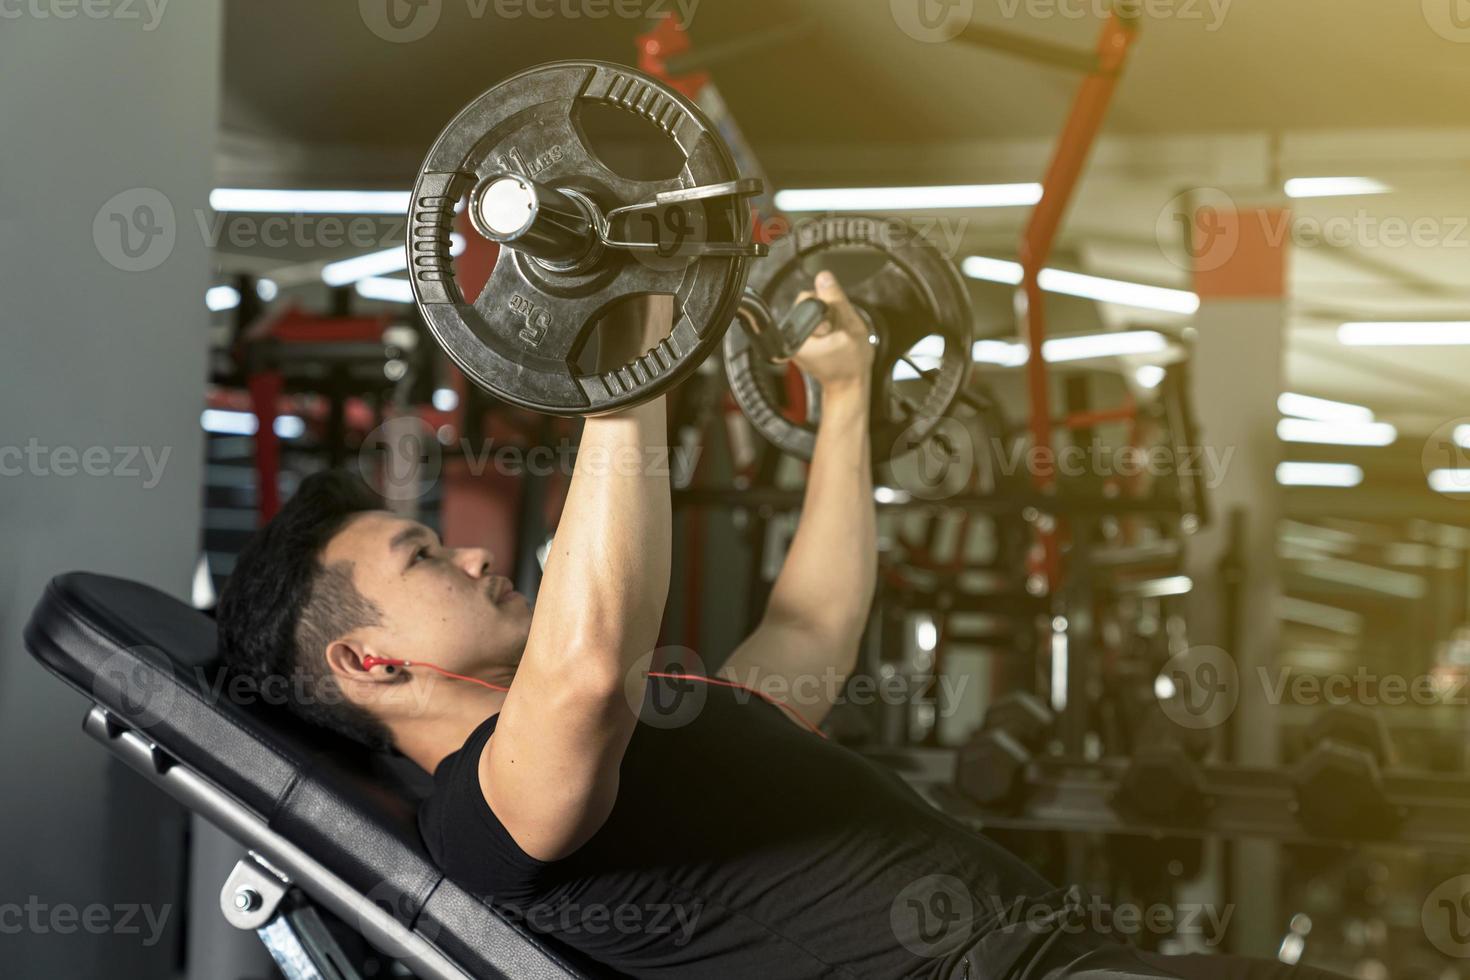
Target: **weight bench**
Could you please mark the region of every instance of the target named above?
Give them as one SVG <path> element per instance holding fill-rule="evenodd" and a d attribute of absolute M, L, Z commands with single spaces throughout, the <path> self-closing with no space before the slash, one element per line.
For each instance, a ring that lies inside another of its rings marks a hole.
<path fill-rule="evenodd" d="M 26 647 L 45 667 L 92 700 L 83 729 L 168 794 L 249 849 L 222 886 L 221 910 L 231 925 L 256 932 L 289 980 L 356 980 L 360 977 L 318 912 L 327 909 L 387 957 L 400 961 L 421 980 L 501 978 L 516 980 L 603 980 L 620 976 L 502 916 L 443 876 L 419 840 L 415 812 L 429 779 L 413 765 L 366 749 L 296 719 L 272 696 L 234 694 L 215 656 L 216 628 L 211 618 L 148 586 L 102 575 L 75 573 L 53 579 L 25 628 Z"/>

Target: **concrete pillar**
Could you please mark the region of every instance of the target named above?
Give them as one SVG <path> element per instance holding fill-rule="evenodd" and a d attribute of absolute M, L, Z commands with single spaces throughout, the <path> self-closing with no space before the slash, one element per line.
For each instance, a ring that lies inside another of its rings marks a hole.
<path fill-rule="evenodd" d="M 21 627 L 51 576 L 77 568 L 128 576 L 186 598 L 200 548 L 202 438 L 199 423 L 206 377 L 208 251 L 197 218 L 208 203 L 219 99 L 221 11 L 220 0 L 73 3 L 41 2 L 0 6 L 0 59 L 8 83 L 0 86 L 0 478 L 0 782 L 0 903 L 36 904 L 20 933 L 0 937 L 0 973 L 17 977 L 161 977 L 173 975 L 178 959 L 180 819 L 176 809 L 134 777 L 117 777 L 107 753 L 80 731 L 87 701 L 36 665 L 21 645 Z M 167 934 L 153 935 L 138 913 L 143 906 L 166 919 Z M 97 905 L 108 910 L 84 929 L 76 916 Z"/>
<path fill-rule="evenodd" d="M 1233 670 L 1222 717 L 1236 763 L 1271 766 L 1278 763 L 1277 709 L 1267 703 L 1256 669 L 1275 663 L 1279 636 L 1276 600 L 1281 590 L 1275 543 L 1283 501 L 1274 475 L 1281 454 L 1275 432 L 1283 375 L 1286 322 L 1286 249 L 1289 214 L 1273 207 L 1210 206 L 1195 213 L 1195 287 L 1202 300 L 1196 319 L 1192 395 L 1202 443 L 1224 465 L 1210 474 L 1212 523 L 1191 540 L 1187 572 L 1196 584 L 1189 603 L 1190 644 L 1224 649 Z M 1240 841 L 1232 844 L 1234 859 L 1227 899 L 1233 904 L 1232 939 L 1239 952 L 1270 956 L 1290 917 L 1277 907 L 1279 848 L 1272 842 Z M 1234 615 L 1219 568 L 1229 546 L 1232 514 L 1238 515 L 1244 570 Z M 1202 668 L 1197 690 L 1214 681 Z"/>

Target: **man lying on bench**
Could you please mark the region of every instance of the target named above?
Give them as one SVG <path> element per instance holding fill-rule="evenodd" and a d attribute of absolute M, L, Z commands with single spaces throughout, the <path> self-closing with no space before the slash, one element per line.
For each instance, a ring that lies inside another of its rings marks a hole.
<path fill-rule="evenodd" d="M 627 463 L 666 443 L 663 399 L 586 423 L 576 469 L 533 612 L 483 550 L 446 548 L 427 528 L 389 514 L 355 477 L 330 473 L 311 478 L 243 552 L 218 609 L 221 652 L 232 668 L 257 678 L 290 677 L 289 690 L 339 694 L 299 699 L 292 709 L 375 750 L 395 749 L 434 776 L 435 790 L 419 814 L 424 843 L 448 876 L 501 911 L 631 977 L 804 978 L 1321 977 L 1316 971 L 1222 957 L 1167 957 L 1138 951 L 1084 926 L 1077 903 L 1000 847 L 936 812 L 894 775 L 813 733 L 840 692 L 828 680 L 851 671 L 875 581 L 875 520 L 869 451 L 870 348 L 866 329 L 829 274 L 815 284 L 831 318 L 801 350 L 796 362 L 822 385 L 823 409 L 803 517 L 761 623 L 707 683 L 684 678 L 649 657 L 657 642 L 670 577 L 671 513 L 668 480 Z M 627 327 L 667 334 L 671 305 L 652 300 Z M 645 697 L 679 709 L 639 718 Z M 775 680 L 784 700 L 751 693 Z"/>

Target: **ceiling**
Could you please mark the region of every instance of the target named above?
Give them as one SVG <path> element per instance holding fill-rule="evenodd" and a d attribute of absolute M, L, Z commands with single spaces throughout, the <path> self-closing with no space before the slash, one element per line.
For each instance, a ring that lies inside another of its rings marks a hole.
<path fill-rule="evenodd" d="M 1334 339 L 1337 322 L 1357 316 L 1470 318 L 1470 232 L 1458 219 L 1470 215 L 1470 127 L 1461 96 L 1470 86 L 1470 33 L 1449 20 L 1450 0 L 1142 0 L 1149 12 L 1059 245 L 1056 265 L 1138 281 L 1188 288 L 1186 266 L 1160 221 L 1172 198 L 1188 188 L 1215 187 L 1246 203 L 1282 204 L 1282 178 L 1360 173 L 1389 181 L 1392 195 L 1294 202 L 1297 229 L 1352 224 L 1344 244 L 1326 245 L 1298 233 L 1292 255 L 1288 376 L 1294 389 L 1364 403 L 1410 430 L 1431 430 L 1453 409 L 1470 373 L 1470 350 L 1343 349 Z M 717 65 L 714 80 L 778 187 L 1037 180 L 1075 92 L 1077 76 L 960 41 L 930 43 L 906 34 L 899 0 L 642 0 L 641 8 L 688 9 L 695 48 L 704 50 L 780 25 L 809 24 L 805 38 Z M 295 0 L 229 0 L 218 180 L 234 185 L 407 187 L 429 142 L 460 107 L 501 77 L 546 61 L 570 58 L 630 62 L 645 21 L 588 12 L 629 8 L 633 0 L 423 0 L 438 19 L 422 38 L 399 43 L 373 32 L 384 2 L 302 3 Z M 957 0 L 978 24 L 1085 49 L 1095 43 L 1100 21 L 1088 12 L 1102 0 Z M 1012 257 L 1027 211 L 1015 208 L 950 215 L 964 253 Z M 996 330 L 1008 328 L 1008 289 L 979 286 L 976 293 Z M 1419 244 L 1390 241 L 1389 224 L 1430 221 L 1435 234 Z M 1094 320 L 1093 311 L 1062 305 L 1057 329 Z M 257 260 L 299 263 L 312 255 L 280 250 Z M 1115 308 L 1101 311 L 1105 323 L 1138 319 Z M 581 15 L 535 17 L 549 8 Z"/>

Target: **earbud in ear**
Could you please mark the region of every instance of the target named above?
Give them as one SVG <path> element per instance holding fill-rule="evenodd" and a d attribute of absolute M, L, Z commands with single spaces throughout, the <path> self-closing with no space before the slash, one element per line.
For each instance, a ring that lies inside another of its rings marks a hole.
<path fill-rule="evenodd" d="M 391 674 L 396 672 L 396 668 L 400 666 L 407 666 L 408 662 L 400 660 L 383 658 L 370 655 L 363 658 L 362 663 L 363 669 L 370 671 L 375 668 L 381 666 L 385 667 L 387 673 Z"/>

